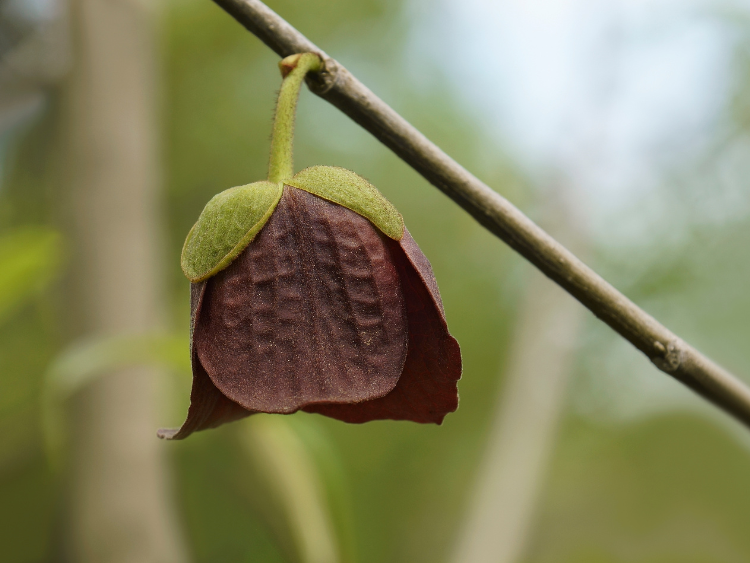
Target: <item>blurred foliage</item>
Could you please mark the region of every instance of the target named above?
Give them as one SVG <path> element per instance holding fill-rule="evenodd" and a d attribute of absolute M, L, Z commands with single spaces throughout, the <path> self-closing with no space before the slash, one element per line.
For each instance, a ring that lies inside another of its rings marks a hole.
<path fill-rule="evenodd" d="M 315 425 L 300 426 L 293 423 L 296 419 L 287 417 L 255 416 L 245 426 L 238 442 L 246 452 L 255 474 L 246 488 L 249 495 L 263 511 L 269 523 L 275 523 L 275 531 L 280 536 L 286 536 L 283 544 L 289 546 L 293 558 L 305 563 L 336 563 L 343 560 L 351 560 L 351 555 L 342 558 L 342 549 L 327 500 L 327 490 L 315 459 L 310 454 L 303 438 L 295 428 L 306 428 L 308 437 L 310 430 L 315 431 Z M 325 459 L 335 461 L 335 451 L 329 450 Z M 337 476 L 326 481 L 335 486 L 341 484 Z M 326 435 L 318 432 L 318 443 L 325 443 Z"/>
<path fill-rule="evenodd" d="M 560 449 L 552 469 L 552 476 L 528 562 L 591 563 L 606 562 L 631 563 L 679 563 L 739 562 L 747 560 L 750 544 L 746 526 L 750 513 L 750 483 L 747 478 L 750 460 L 746 447 L 739 447 L 722 429 L 685 413 L 659 417 L 623 427 L 604 427 L 579 420 L 570 420 L 564 431 L 564 447 Z"/>
<path fill-rule="evenodd" d="M 44 302 L 44 292 L 59 272 L 62 262 L 61 255 L 62 247 L 60 234 L 49 227 L 28 225 L 6 230 L 0 234 L 0 367 L 0 435 L 0 497 L 5 508 L 0 511 L 0 544 L 7 545 L 6 539 L 28 542 L 22 549 L 38 557 L 49 543 L 22 528 L 33 526 L 35 521 L 49 522 L 56 494 L 50 489 L 49 476 L 42 465 L 32 468 L 23 467 L 24 461 L 34 456 L 35 446 L 39 441 L 34 400 L 39 391 L 39 379 L 32 377 L 23 381 L 20 377 L 43 369 L 50 336 L 49 311 Z M 18 514 L 6 508 L 19 503 L 32 509 Z M 15 474 L 17 478 L 12 483 L 5 480 L 7 473 Z"/>
<path fill-rule="evenodd" d="M 341 560 L 364 563 L 387 561 L 431 562 L 445 560 L 457 530 L 497 393 L 517 296 L 522 289 L 521 261 L 391 153 L 328 104 L 303 91 L 297 125 L 296 170 L 315 164 L 344 166 L 369 179 L 397 207 L 436 271 L 452 332 L 463 346 L 464 378 L 460 383 L 461 407 L 439 427 L 385 421 L 353 426 L 310 414 L 252 419 L 193 436 L 183 443 L 161 444 L 174 461 L 182 523 L 195 561 L 300 561 L 299 536 L 290 524 L 290 507 L 272 490 L 286 487 L 273 463 L 310 464 L 300 487 L 327 508 Z M 748 561 L 750 554 L 746 525 L 749 517 L 748 446 L 694 407 L 698 399 L 684 407 L 623 421 L 573 408 L 561 431 L 527 561 L 588 563 Z M 44 114 L 15 140 L 0 193 L 0 288 L 0 347 L 0 543 L 4 563 L 57 560 L 64 481 L 46 463 L 40 409 L 44 375 L 56 357 L 56 373 L 100 373 L 102 367 L 121 360 L 123 347 L 106 339 L 69 349 L 63 283 L 50 285 L 60 264 L 54 169 L 56 113 L 53 94 Z M 178 266 L 183 239 L 207 201 L 218 191 L 265 178 L 274 96 L 280 82 L 274 54 L 208 0 L 169 0 L 162 15 L 164 160 L 169 296 L 173 311 L 172 327 L 188 334 L 188 285 Z M 625 250 L 597 242 L 597 264 L 606 276 L 678 333 L 740 373 L 750 373 L 748 271 L 750 220 L 742 213 L 732 219 L 683 228 L 681 237 L 642 241 Z M 534 196 L 522 174 L 438 80 L 427 87 L 413 82 L 398 54 L 405 43 L 409 24 L 402 2 L 395 0 L 313 0 L 306 2 L 279 0 L 268 4 L 329 52 L 452 156 L 515 203 L 529 210 Z M 602 400 L 602 388 L 580 392 L 587 382 L 612 372 L 624 382 L 635 376 L 665 381 L 671 392 L 678 384 L 665 379 L 634 351 L 627 349 L 621 363 L 615 337 L 594 321 L 582 345 L 581 376 L 571 391 L 571 403 Z M 747 135 L 750 64 L 741 52 L 731 114 L 733 144 Z M 660 191 L 665 201 L 688 190 L 680 178 L 694 173 L 690 162 Z M 256 433 L 263 426 L 277 438 L 275 454 L 263 454 Z M 710 190 L 720 183 L 718 171 L 708 170 L 702 190 Z M 682 205 L 663 229 L 673 229 L 687 218 Z M 190 382 L 182 379 L 175 399 L 187 404 Z M 640 396 L 623 394 L 612 401 L 637 401 Z M 724 138 L 717 140 L 718 154 L 726 154 Z M 174 411 L 165 406 L 165 426 Z"/>
<path fill-rule="evenodd" d="M 64 407 L 67 400 L 100 377 L 111 371 L 131 366 L 146 365 L 160 366 L 183 376 L 185 382 L 191 374 L 188 337 L 162 334 L 136 334 L 132 335 L 100 336 L 75 342 L 60 352 L 51 362 L 44 376 L 41 398 L 41 423 L 48 458 L 57 465 L 63 455 L 62 450 L 66 444 Z"/>
<path fill-rule="evenodd" d="M 61 243 L 59 233 L 46 227 L 22 227 L 0 236 L 0 325 L 17 309 L 36 293 L 45 289 L 58 271 L 61 264 Z"/>

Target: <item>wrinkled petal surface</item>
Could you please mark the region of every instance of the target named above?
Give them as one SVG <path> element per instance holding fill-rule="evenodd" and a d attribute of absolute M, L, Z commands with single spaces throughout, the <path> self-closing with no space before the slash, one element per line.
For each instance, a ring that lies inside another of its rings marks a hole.
<path fill-rule="evenodd" d="M 216 387 L 232 401 L 253 412 L 290 413 L 313 403 L 359 403 L 384 396 L 395 388 L 404 367 L 408 341 L 406 312 L 397 263 L 392 255 L 395 246 L 366 219 L 345 208 L 298 189 L 286 187 L 274 214 L 252 243 L 231 265 L 208 280 L 193 337 L 196 356 Z"/>
<path fill-rule="evenodd" d="M 424 423 L 441 423 L 445 415 L 456 410 L 458 406 L 457 381 L 461 378 L 462 364 L 458 342 L 449 333 L 440 296 L 431 265 L 406 229 L 400 242 L 391 241 L 392 251 L 400 276 L 407 308 L 409 341 L 408 352 L 403 372 L 396 388 L 384 397 L 358 404 L 340 405 L 311 405 L 303 410 L 321 414 L 350 423 L 360 423 L 380 419 L 407 420 Z"/>

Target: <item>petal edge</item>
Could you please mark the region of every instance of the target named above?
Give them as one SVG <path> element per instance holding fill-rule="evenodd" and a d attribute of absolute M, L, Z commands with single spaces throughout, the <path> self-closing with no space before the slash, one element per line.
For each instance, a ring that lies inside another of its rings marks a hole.
<path fill-rule="evenodd" d="M 449 333 L 439 293 L 431 265 L 406 229 L 400 243 L 391 243 L 401 250 L 401 259 L 397 261 L 406 303 L 409 326 L 409 342 L 407 356 L 403 371 L 396 388 L 384 397 L 352 405 L 319 404 L 305 407 L 306 412 L 317 413 L 351 423 L 362 423 L 374 420 L 410 420 L 415 422 L 441 424 L 445 415 L 456 410 L 458 406 L 457 382 L 460 378 L 462 369 L 459 344 Z"/>
<path fill-rule="evenodd" d="M 227 398 L 215 387 L 199 360 L 195 352 L 192 340 L 195 322 L 199 315 L 206 286 L 206 281 L 191 285 L 191 324 L 190 328 L 191 352 L 191 358 L 193 370 L 193 380 L 190 400 L 190 404 L 185 422 L 178 428 L 162 428 L 157 431 L 157 437 L 167 440 L 182 440 L 194 432 L 219 426 L 225 423 L 237 420 L 253 414 Z"/>

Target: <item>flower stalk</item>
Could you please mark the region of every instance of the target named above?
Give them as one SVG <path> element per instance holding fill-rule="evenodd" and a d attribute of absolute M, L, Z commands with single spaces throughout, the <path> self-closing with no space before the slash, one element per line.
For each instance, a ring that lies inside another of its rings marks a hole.
<path fill-rule="evenodd" d="M 297 104 L 302 83 L 307 73 L 318 71 L 322 65 L 320 57 L 312 52 L 292 55 L 283 59 L 279 64 L 283 77 L 283 81 L 278 97 L 275 116 L 273 125 L 268 176 L 268 182 L 277 183 L 290 179 L 293 175 L 293 149 L 294 127 Z"/>

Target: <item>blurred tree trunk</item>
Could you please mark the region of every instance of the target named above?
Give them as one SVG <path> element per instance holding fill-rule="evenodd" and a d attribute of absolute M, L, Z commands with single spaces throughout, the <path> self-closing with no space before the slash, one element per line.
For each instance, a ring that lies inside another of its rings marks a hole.
<path fill-rule="evenodd" d="M 74 67 L 62 90 L 63 123 L 62 128 L 67 215 L 71 223 L 73 275 L 67 313 L 73 335 L 130 333 L 154 330 L 163 317 L 160 257 L 161 246 L 157 118 L 155 12 L 141 0 L 70 0 Z M 172 504 L 163 447 L 155 435 L 160 373 L 140 367 L 107 374 L 74 397 L 70 411 L 72 438 L 66 544 L 68 560 L 78 563 L 162 563 L 186 561 Z"/>
<path fill-rule="evenodd" d="M 511 563 L 521 560 L 530 533 L 534 512 L 552 451 L 565 396 L 584 310 L 572 297 L 536 270 L 532 271 L 518 314 L 515 337 L 513 341 L 484 456 L 479 468 L 473 496 L 452 559 L 455 563 Z M 582 239 L 576 215 L 577 206 L 563 184 L 546 204 L 548 211 L 554 210 L 554 216 L 544 222 L 548 232 L 579 256 L 583 254 Z"/>

